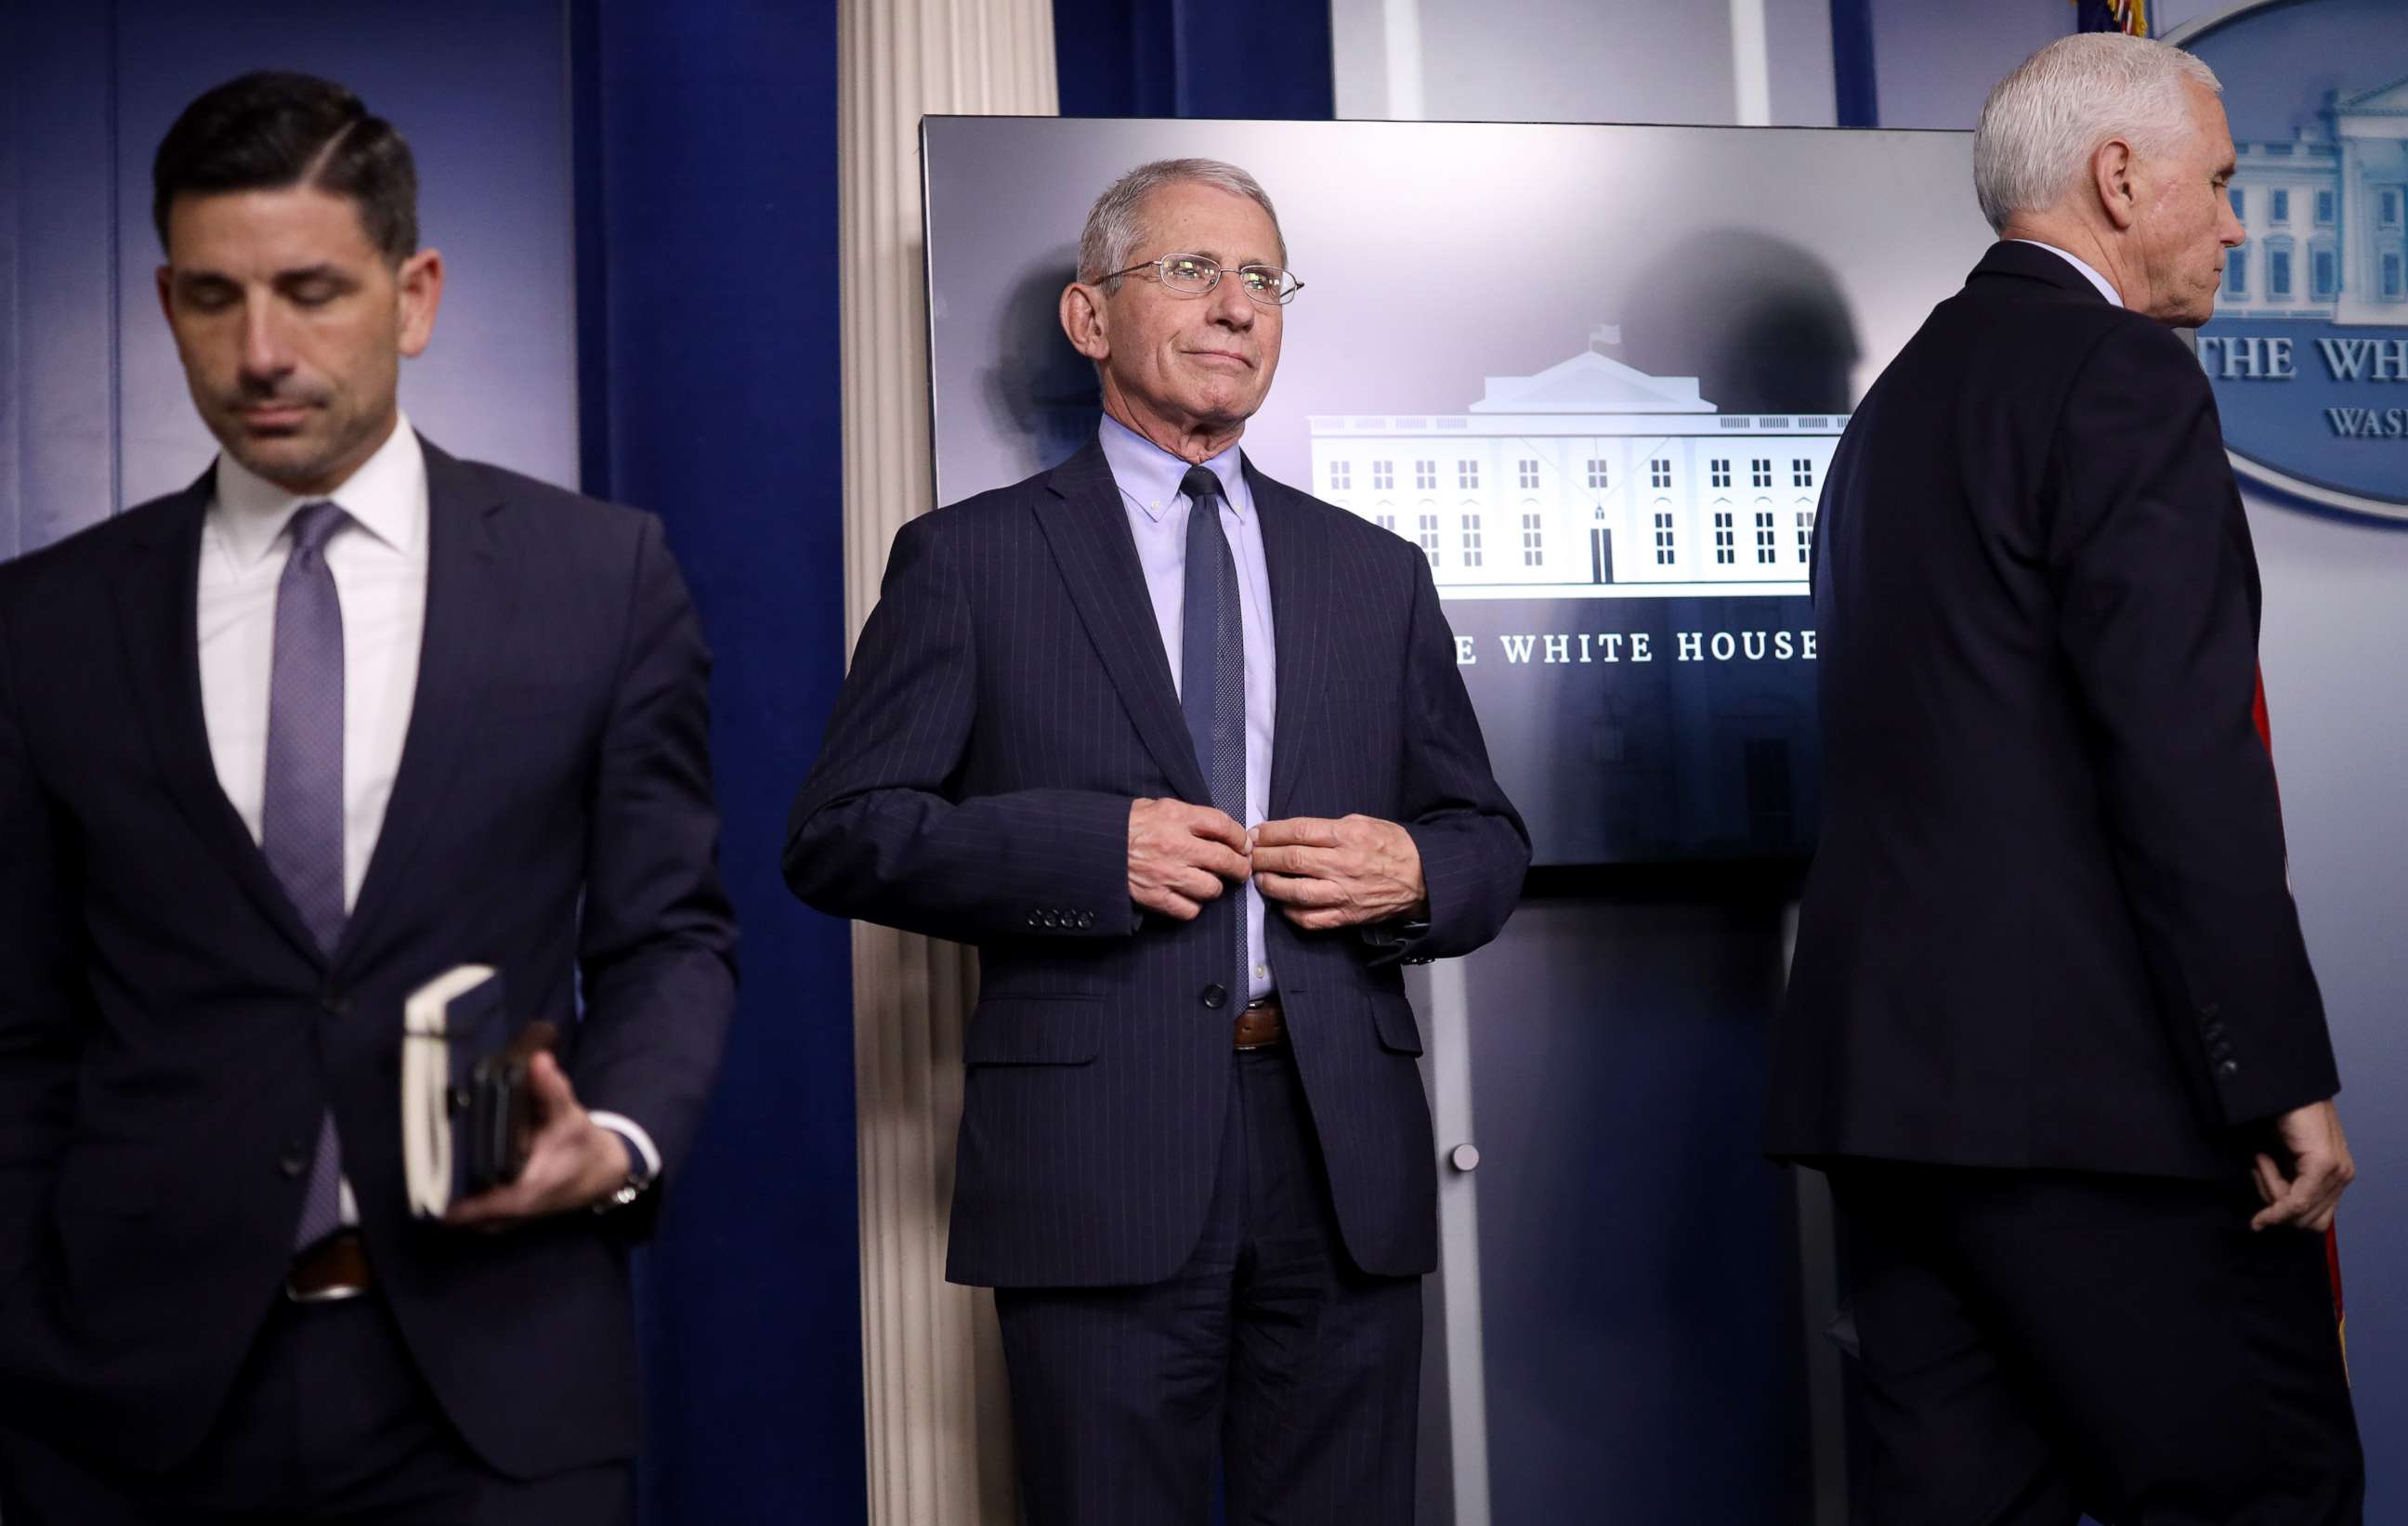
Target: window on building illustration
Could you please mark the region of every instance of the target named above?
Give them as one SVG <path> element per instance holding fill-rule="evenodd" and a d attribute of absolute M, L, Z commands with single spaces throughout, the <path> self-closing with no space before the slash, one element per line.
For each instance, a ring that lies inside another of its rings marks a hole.
<path fill-rule="evenodd" d="M 1794 458 L 1793 463 L 1793 486 L 1799 488 L 1812 488 L 1813 484 L 1813 464 L 1811 458 Z"/>
<path fill-rule="evenodd" d="M 1714 558 L 1717 564 L 1728 565 L 1736 563 L 1734 516 L 1729 510 L 1714 512 Z"/>
<path fill-rule="evenodd" d="M 1812 539 L 1815 515 L 1815 511 L 1812 509 L 1799 509 L 1796 515 L 1796 531 L 1797 559 L 1801 565 L 1809 563 L 1811 559 Z"/>
<path fill-rule="evenodd" d="M 1713 458 L 1710 462 L 1710 485 L 1715 488 L 1727 488 L 1731 486 L 1731 464 L 1727 458 Z"/>
<path fill-rule="evenodd" d="M 1477 490 L 1480 486 L 1480 463 L 1476 460 L 1459 460 L 1458 464 L 1459 486 L 1467 490 Z"/>
<path fill-rule="evenodd" d="M 2386 229 L 2400 226 L 2401 220 L 2402 193 L 2399 188 L 2387 188 L 2381 191 L 2378 197 L 2378 223 Z"/>
<path fill-rule="evenodd" d="M 2239 187 L 2233 187 L 2229 190 L 2229 197 L 2235 219 L 2245 222 L 2246 219 L 2244 191 Z"/>
<path fill-rule="evenodd" d="M 1760 564 L 1772 564 L 1777 557 L 1774 515 L 1771 510 L 1760 510 L 1755 515 L 1756 561 Z"/>
<path fill-rule="evenodd" d="M 1435 461 L 1423 460 L 1415 462 L 1415 486 L 1418 491 L 1434 491 L 1437 486 L 1437 466 Z"/>
<path fill-rule="evenodd" d="M 2247 251 L 2245 247 L 2227 251 L 2223 292 L 2228 298 L 2245 298 L 2248 292 L 2247 280 Z"/>
<path fill-rule="evenodd" d="M 1372 487 L 1376 491 L 1386 491 L 1394 488 L 1394 476 L 1393 462 L 1386 460 L 1378 460 L 1371 464 Z"/>
<path fill-rule="evenodd" d="M 2315 192 L 2315 221 L 2319 226 L 2331 226 L 2335 219 L 2335 193 L 2328 189 Z"/>
<path fill-rule="evenodd" d="M 1382 528 L 1393 533 L 1398 530 L 1398 516 L 1392 512 L 1380 512 L 1375 515 L 1375 522 Z"/>
<path fill-rule="evenodd" d="M 1331 462 L 1329 468 L 1329 487 L 1331 491 L 1342 492 L 1351 490 L 1351 464 L 1344 461 Z"/>
<path fill-rule="evenodd" d="M 1611 484 L 1608 464 L 1604 459 L 1591 458 L 1586 463 L 1587 484 L 1592 491 L 1602 492 L 1610 490 Z"/>
<path fill-rule="evenodd" d="M 1461 523 L 1463 563 L 1467 568 L 1483 566 L 1483 541 L 1481 518 L 1475 514 L 1464 514 Z"/>
<path fill-rule="evenodd" d="M 1670 512 L 1658 512 L 1654 515 L 1655 559 L 1657 565 L 1671 565 L 1675 563 L 1676 549 L 1673 515 Z"/>
<path fill-rule="evenodd" d="M 1540 462 L 1535 459 L 1522 459 L 1517 462 L 1517 482 L 1523 490 L 1536 490 L 1540 484 Z"/>
<path fill-rule="evenodd" d="M 2381 263 L 2380 292 L 2386 299 L 2397 299 L 2402 295 L 2402 255 L 2398 252 L 2387 252 L 2383 255 Z"/>
<path fill-rule="evenodd" d="M 2338 294 L 2337 264 L 2336 251 L 2329 248 L 2316 248 L 2311 253 L 2313 292 L 2317 300 L 2330 300 Z"/>
<path fill-rule="evenodd" d="M 1525 565 L 1534 567 L 1543 565 L 1543 525 L 1541 514 L 1526 511 L 1521 517 L 1523 560 Z"/>
<path fill-rule="evenodd" d="M 1772 464 L 1770 458 L 1754 458 L 1751 463 L 1751 473 L 1752 486 L 1761 490 L 1772 486 Z"/>
<path fill-rule="evenodd" d="M 2292 291 L 2291 273 L 2291 250 L 2275 249 L 2268 250 L 2268 292 L 2271 297 L 2279 298 L 2290 296 Z"/>
<path fill-rule="evenodd" d="M 1651 486 L 1656 489 L 1669 489 L 1672 483 L 1671 462 L 1667 458 L 1652 458 L 1650 464 Z"/>
<path fill-rule="evenodd" d="M 1430 565 L 1435 568 L 1440 565 L 1440 533 L 1439 515 L 1426 512 L 1418 517 L 1418 540 Z"/>
<path fill-rule="evenodd" d="M 2270 222 L 2273 224 L 2287 224 L 2289 221 L 2289 192 L 2285 189 L 2274 189 L 2270 193 Z"/>

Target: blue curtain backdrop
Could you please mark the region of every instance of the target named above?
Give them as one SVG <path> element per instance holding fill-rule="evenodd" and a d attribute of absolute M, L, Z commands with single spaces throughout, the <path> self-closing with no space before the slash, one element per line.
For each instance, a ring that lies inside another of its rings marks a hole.
<path fill-rule="evenodd" d="M 1326 120 L 1334 116 L 1331 23 L 1327 5 L 1275 0 L 1054 0 L 1060 112 L 1065 117 L 1125 117 Z"/>
<path fill-rule="evenodd" d="M 845 926 L 795 904 L 778 874 L 786 807 L 815 751 L 843 669 L 835 25 L 834 5 L 751 0 L 577 0 L 571 7 L 577 162 L 579 323 L 584 488 L 662 513 L 715 650 L 713 746 L 724 829 L 722 861 L 743 922 L 743 992 L 727 1062 L 699 1146 L 644 1270 L 649 1440 L 643 1491 L 647 1522 L 856 1522 L 865 1518 L 849 945 Z"/>
<path fill-rule="evenodd" d="M 1874 56 L 1871 0 L 1830 0 L 1833 64 L 1835 123 L 1842 127 L 1876 127 L 1880 125 Z"/>

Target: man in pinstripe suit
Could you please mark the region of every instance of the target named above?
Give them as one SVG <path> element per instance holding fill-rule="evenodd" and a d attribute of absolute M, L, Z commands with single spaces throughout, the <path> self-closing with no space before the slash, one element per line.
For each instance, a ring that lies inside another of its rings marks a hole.
<path fill-rule="evenodd" d="M 1529 852 L 1526 828 L 1495 782 L 1425 560 L 1412 545 L 1255 472 L 1237 442 L 1271 382 L 1293 280 L 1269 198 L 1235 166 L 1181 159 L 1133 170 L 1096 203 L 1060 312 L 1072 344 L 1097 365 L 1106 414 L 1097 439 L 1058 468 L 915 520 L 902 530 L 817 764 L 796 802 L 783 862 L 794 891 L 816 907 L 979 946 L 982 993 L 969 1028 L 948 1276 L 997 1290 L 1028 1517 L 1043 1526 L 1203 1521 L 1218 1458 L 1231 1520 L 1406 1522 L 1412 1519 L 1423 1274 L 1436 1264 L 1434 1150 L 1401 963 L 1469 951 L 1493 937 L 1514 905 Z"/>

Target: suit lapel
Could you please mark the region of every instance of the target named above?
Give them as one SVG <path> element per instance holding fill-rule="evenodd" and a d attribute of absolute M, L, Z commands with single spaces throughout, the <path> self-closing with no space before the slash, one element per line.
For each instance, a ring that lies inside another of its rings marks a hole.
<path fill-rule="evenodd" d="M 1332 594 L 1326 527 L 1307 498 L 1257 472 L 1249 460 L 1243 464 L 1259 521 L 1270 586 L 1276 655 L 1276 708 L 1268 810 L 1270 820 L 1283 819 L 1296 781 L 1309 720 L 1315 715 L 1328 642 L 1326 627 Z"/>
<path fill-rule="evenodd" d="M 1092 440 L 1081 451 L 1047 476 L 1036 506 L 1039 521 L 1068 586 L 1074 606 L 1143 742 L 1182 799 L 1208 804 L 1211 798 L 1179 703 L 1143 574 L 1116 487 L 1099 444 Z"/>
<path fill-rule="evenodd" d="M 324 956 L 219 781 L 202 703 L 198 652 L 197 590 L 202 529 L 214 487 L 213 468 L 156 512 L 145 533 L 132 539 L 111 589 L 125 646 L 126 668 L 146 732 L 167 792 L 208 849 L 220 859 L 280 934 L 315 963 Z"/>
<path fill-rule="evenodd" d="M 416 848 L 436 832 L 465 753 L 480 732 L 494 654 L 499 649 L 515 608 L 517 583 L 500 552 L 496 521 L 504 504 L 494 480 L 423 440 L 429 492 L 427 594 L 420 663 L 404 748 L 381 829 L 337 955 L 339 961 L 356 949 L 405 879 Z"/>

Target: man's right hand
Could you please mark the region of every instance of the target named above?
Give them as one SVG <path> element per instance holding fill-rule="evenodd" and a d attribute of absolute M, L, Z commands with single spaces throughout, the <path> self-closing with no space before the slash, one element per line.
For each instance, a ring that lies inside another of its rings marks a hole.
<path fill-rule="evenodd" d="M 1242 883 L 1251 872 L 1245 830 L 1223 811 L 1173 799 L 1140 798 L 1131 803 L 1128 831 L 1128 891 L 1137 906 L 1184 921 L 1197 917 L 1203 905 L 1221 895 L 1225 883 Z"/>
<path fill-rule="evenodd" d="M 2284 1114 L 2276 1123 L 2281 1150 L 2290 1158 L 2287 1164 L 2278 1163 L 2270 1153 L 2256 1156 L 2255 1183 L 2267 1206 L 2252 1219 L 2253 1231 L 2288 1223 L 2319 1234 L 2331 1226 L 2341 1194 L 2355 1177 L 2355 1167 L 2333 1102 L 2327 1100 Z"/>

